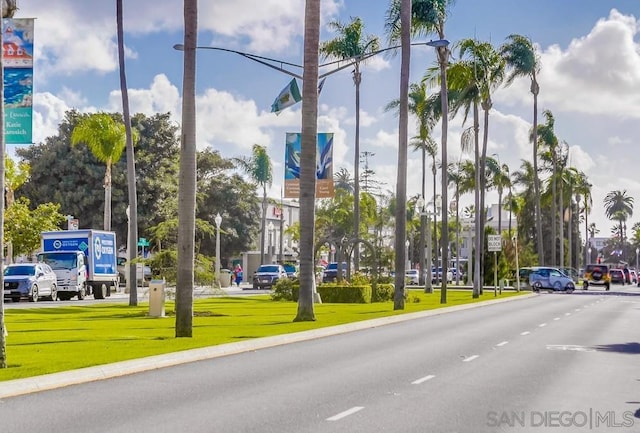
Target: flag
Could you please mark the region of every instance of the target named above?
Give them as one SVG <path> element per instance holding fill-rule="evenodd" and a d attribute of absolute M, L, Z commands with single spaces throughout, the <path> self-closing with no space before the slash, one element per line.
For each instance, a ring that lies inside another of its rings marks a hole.
<path fill-rule="evenodd" d="M 318 94 L 319 96 L 321 92 L 325 82 L 326 78 L 325 76 L 320 82 L 318 85 Z"/>
<path fill-rule="evenodd" d="M 271 112 L 278 114 L 283 110 L 288 107 L 294 105 L 302 99 L 298 85 L 295 77 L 280 93 L 273 103 L 271 107 Z"/>

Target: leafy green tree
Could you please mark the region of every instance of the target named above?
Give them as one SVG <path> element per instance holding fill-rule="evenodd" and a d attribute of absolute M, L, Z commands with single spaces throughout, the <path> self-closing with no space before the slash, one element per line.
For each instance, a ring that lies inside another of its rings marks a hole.
<path fill-rule="evenodd" d="M 334 39 L 320 43 L 320 54 L 325 58 L 334 58 L 353 61 L 354 69 L 352 73 L 355 87 L 355 107 L 356 111 L 355 124 L 354 157 L 354 228 L 353 237 L 360 238 L 360 171 L 359 167 L 360 157 L 359 129 L 360 125 L 360 87 L 362 76 L 360 65 L 373 53 L 379 50 L 379 40 L 377 36 L 371 35 L 364 35 L 364 24 L 360 18 L 353 18 L 349 24 L 345 24 L 338 21 L 333 21 L 328 24 L 329 29 L 338 33 Z M 355 270 L 359 269 L 359 251 L 357 242 L 354 246 L 354 262 Z"/>
<path fill-rule="evenodd" d="M 26 182 L 29 178 L 30 168 L 28 164 L 23 161 L 17 163 L 6 154 L 5 155 L 5 176 L 6 208 L 9 208 L 15 200 L 15 190 Z M 7 256 L 10 264 L 12 263 L 14 254 L 13 253 L 13 244 L 9 241 L 5 239 L 5 241 L 7 248 Z"/>
<path fill-rule="evenodd" d="M 519 77 L 529 77 L 531 82 L 530 89 L 533 96 L 533 117 L 532 158 L 534 181 L 535 207 L 536 233 L 536 242 L 538 257 L 539 261 L 544 259 L 542 229 L 540 184 L 538 166 L 538 104 L 539 84 L 537 80 L 537 76 L 540 70 L 540 60 L 535 47 L 530 39 L 517 34 L 508 35 L 506 42 L 500 48 L 500 52 L 509 67 L 509 71 L 505 82 L 506 86 L 512 84 L 515 79 Z"/>
<path fill-rule="evenodd" d="M 260 240 L 261 262 L 263 264 L 267 262 L 265 250 L 266 222 L 266 214 L 268 206 L 267 192 L 267 188 L 272 185 L 273 177 L 273 169 L 272 162 L 268 154 L 266 147 L 256 144 L 252 146 L 252 153 L 251 157 L 242 156 L 244 157 L 235 158 L 240 167 L 250 178 L 254 182 L 262 189 L 262 205 L 261 224 L 260 231 L 261 235 Z"/>
<path fill-rule="evenodd" d="M 31 210 L 29 200 L 25 198 L 18 198 L 11 207 L 6 210 L 6 223 L 4 229 L 4 233 L 5 239 L 13 244 L 13 250 L 15 255 L 28 255 L 40 248 L 42 231 L 59 230 L 61 223 L 65 221 L 65 217 L 59 212 L 60 205 L 51 203 L 42 204 Z"/>
<path fill-rule="evenodd" d="M 104 230 L 111 230 L 111 197 L 112 177 L 111 173 L 112 165 L 119 160 L 125 148 L 126 144 L 125 128 L 122 124 L 115 121 L 112 115 L 105 113 L 88 114 L 81 118 L 71 134 L 71 143 L 75 145 L 82 143 L 86 144 L 95 157 L 100 161 L 105 163 L 106 169 L 104 180 L 105 201 L 104 202 Z"/>

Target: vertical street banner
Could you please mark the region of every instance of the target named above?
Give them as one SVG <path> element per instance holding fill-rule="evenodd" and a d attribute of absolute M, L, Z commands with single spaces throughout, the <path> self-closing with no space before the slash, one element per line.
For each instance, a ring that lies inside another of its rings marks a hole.
<path fill-rule="evenodd" d="M 33 47 L 34 19 L 12 18 L 14 19 L 3 19 L 2 24 L 3 39 L 2 48 L 2 59 L 4 70 L 4 104 L 5 116 L 4 123 L 5 143 L 10 144 L 32 144 L 33 71 Z"/>
<path fill-rule="evenodd" d="M 318 133 L 317 140 L 316 175 L 316 198 L 330 198 L 334 196 L 333 166 L 332 162 L 333 146 L 333 133 Z M 299 198 L 300 190 L 300 165 L 301 143 L 301 133 L 286 133 L 285 162 L 284 185 L 284 198 Z"/>

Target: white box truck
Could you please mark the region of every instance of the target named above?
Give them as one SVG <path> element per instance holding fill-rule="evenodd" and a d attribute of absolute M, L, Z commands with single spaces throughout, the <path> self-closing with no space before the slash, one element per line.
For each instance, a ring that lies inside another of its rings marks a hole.
<path fill-rule="evenodd" d="M 53 269 L 57 276 L 58 299 L 68 300 L 76 296 L 80 301 L 90 294 L 96 299 L 103 299 L 111 294 L 111 290 L 116 290 L 118 286 L 118 276 L 116 258 L 116 236 L 114 232 L 89 229 L 79 230 L 51 231 L 41 232 L 42 250 L 38 255 L 38 261 L 46 263 Z"/>

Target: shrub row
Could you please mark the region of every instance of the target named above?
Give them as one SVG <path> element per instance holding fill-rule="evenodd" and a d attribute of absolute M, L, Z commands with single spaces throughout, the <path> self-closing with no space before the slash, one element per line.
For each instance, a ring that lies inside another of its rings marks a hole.
<path fill-rule="evenodd" d="M 389 283 L 381 284 L 377 284 L 374 289 L 369 284 L 348 285 L 350 284 L 321 284 L 316 288 L 323 302 L 334 303 L 360 303 L 385 302 L 393 299 L 394 293 L 394 285 Z M 299 280 L 281 279 L 275 285 L 272 291 L 271 298 L 276 301 L 293 301 L 297 302 L 299 293 Z"/>

